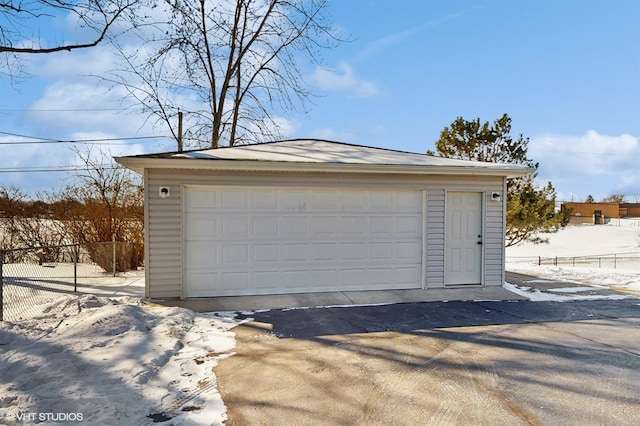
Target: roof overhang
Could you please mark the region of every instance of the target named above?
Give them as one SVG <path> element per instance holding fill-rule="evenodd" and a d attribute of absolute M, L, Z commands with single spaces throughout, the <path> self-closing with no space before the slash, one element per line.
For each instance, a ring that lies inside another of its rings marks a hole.
<path fill-rule="evenodd" d="M 263 172 L 306 172 L 329 173 L 380 174 L 431 175 L 499 176 L 509 178 L 521 177 L 535 171 L 530 168 L 518 165 L 493 164 L 483 167 L 471 162 L 469 166 L 425 165 L 373 164 L 347 163 L 288 162 L 277 161 L 206 159 L 184 158 L 159 158 L 130 156 L 132 157 L 114 157 L 118 163 L 141 174 L 147 169 L 205 170 L 210 171 L 240 171 Z"/>

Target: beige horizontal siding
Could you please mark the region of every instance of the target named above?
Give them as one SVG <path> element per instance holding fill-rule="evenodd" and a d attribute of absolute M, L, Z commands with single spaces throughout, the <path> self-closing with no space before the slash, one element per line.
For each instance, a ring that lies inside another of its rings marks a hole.
<path fill-rule="evenodd" d="M 181 187 L 179 183 L 169 176 L 150 170 L 148 174 L 148 182 L 147 201 L 150 213 L 147 224 L 148 228 L 148 257 L 147 261 L 149 265 L 148 284 L 149 298 L 177 298 L 182 296 L 182 218 Z M 164 186 L 170 187 L 170 196 L 166 198 L 159 198 L 159 188 Z"/>
<path fill-rule="evenodd" d="M 487 188 L 485 203 L 484 246 L 484 286 L 502 286 L 504 279 L 504 273 L 503 269 L 504 261 L 504 233 L 505 227 L 503 211 L 506 197 L 503 193 L 504 185 L 504 180 L 500 179 Z M 501 194 L 501 202 L 491 200 L 491 192 L 497 192 Z"/>
<path fill-rule="evenodd" d="M 426 265 L 426 280 L 425 284 L 426 288 L 443 288 L 445 271 L 444 261 L 445 239 L 445 190 L 442 188 L 433 188 L 434 184 L 430 184 L 430 189 L 427 190 L 427 217 Z"/>

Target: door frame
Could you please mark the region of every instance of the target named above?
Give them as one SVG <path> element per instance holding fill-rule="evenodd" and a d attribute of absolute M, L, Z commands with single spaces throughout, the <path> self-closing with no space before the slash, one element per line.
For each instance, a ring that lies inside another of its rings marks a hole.
<path fill-rule="evenodd" d="M 445 191 L 444 236 L 444 251 L 443 255 L 444 271 L 444 279 L 443 288 L 450 288 L 481 287 L 485 287 L 485 258 L 486 236 L 486 203 L 487 191 L 477 191 L 465 189 L 449 189 Z M 449 263 L 447 254 L 448 246 L 448 212 L 449 193 L 471 193 L 480 195 L 480 233 L 482 236 L 482 243 L 480 253 L 479 283 L 475 284 L 449 284 Z"/>

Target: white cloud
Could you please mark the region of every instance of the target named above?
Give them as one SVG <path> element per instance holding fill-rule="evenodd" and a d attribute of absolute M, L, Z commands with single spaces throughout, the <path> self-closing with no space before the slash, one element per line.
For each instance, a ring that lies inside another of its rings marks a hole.
<path fill-rule="evenodd" d="M 291 136 L 299 128 L 299 124 L 294 120 L 283 117 L 273 117 L 273 121 L 277 127 L 280 133 L 282 138 L 287 138 Z"/>
<path fill-rule="evenodd" d="M 15 186 L 26 192 L 32 192 L 60 187 L 63 173 L 40 172 L 32 171 L 36 168 L 60 167 L 70 157 L 71 153 L 68 149 L 62 149 L 58 144 L 14 144 L 18 142 L 32 142 L 32 139 L 12 136 L 2 136 L 0 140 L 0 149 L 2 149 L 2 163 L 0 167 L 0 185 L 8 187 Z"/>
<path fill-rule="evenodd" d="M 312 138 L 328 140 L 342 142 L 349 142 L 354 139 L 354 135 L 350 132 L 340 131 L 330 127 L 320 128 L 312 130 L 309 136 Z"/>
<path fill-rule="evenodd" d="M 140 136 L 166 136 L 161 140 L 166 142 L 170 132 L 161 126 L 156 126 L 154 118 L 147 120 L 145 116 L 136 113 L 136 105 L 132 104 L 125 89 L 121 87 L 116 87 L 109 90 L 99 88 L 87 80 L 73 81 L 60 80 L 51 84 L 37 100 L 32 103 L 26 115 L 30 127 L 29 134 L 40 137 L 70 140 L 85 139 L 74 135 L 81 134 L 92 134 L 99 133 L 105 138 L 112 138 L 117 137 L 128 138 Z"/>
<path fill-rule="evenodd" d="M 364 98 L 377 96 L 382 93 L 375 83 L 361 79 L 357 77 L 351 66 L 345 62 L 340 62 L 337 70 L 329 70 L 318 66 L 310 78 L 312 83 L 322 89 L 327 90 L 339 90 L 346 91 L 355 97 Z"/>
<path fill-rule="evenodd" d="M 99 45 L 90 49 L 85 49 L 69 52 L 59 52 L 55 54 L 47 55 L 40 57 L 38 62 L 34 63 L 38 66 L 37 74 L 42 77 L 59 78 L 68 79 L 73 78 L 77 80 L 79 75 L 104 75 L 113 69 L 116 63 L 116 56 L 109 49 L 106 45 Z"/>
<path fill-rule="evenodd" d="M 548 134 L 532 138 L 529 147 L 529 157 L 540 163 L 539 176 L 540 181 L 551 181 L 562 193 L 581 199 L 592 193 L 597 199 L 615 193 L 640 194 L 640 174 L 639 170 L 640 152 L 640 138 L 626 134 L 615 136 L 603 135 L 594 130 L 590 130 L 582 135 L 560 135 Z"/>

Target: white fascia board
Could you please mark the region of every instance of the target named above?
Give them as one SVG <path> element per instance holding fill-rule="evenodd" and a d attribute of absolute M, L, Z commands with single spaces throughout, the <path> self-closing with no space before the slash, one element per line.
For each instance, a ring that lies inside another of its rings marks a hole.
<path fill-rule="evenodd" d="M 415 175 L 458 175 L 503 176 L 509 178 L 520 177 L 535 171 L 527 167 L 515 165 L 511 166 L 497 165 L 493 167 L 455 166 L 438 166 L 365 164 L 331 163 L 318 163 L 228 160 L 202 160 L 171 158 L 149 158 L 115 157 L 115 161 L 128 168 L 142 174 L 145 169 L 179 169 L 232 171 L 298 172 L 357 173 L 371 174 L 376 173 L 410 174 Z"/>

